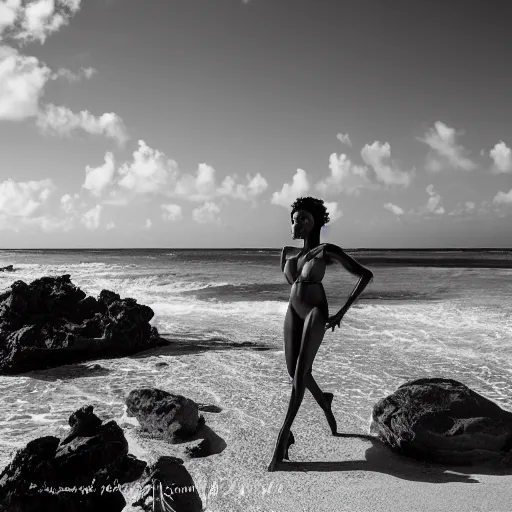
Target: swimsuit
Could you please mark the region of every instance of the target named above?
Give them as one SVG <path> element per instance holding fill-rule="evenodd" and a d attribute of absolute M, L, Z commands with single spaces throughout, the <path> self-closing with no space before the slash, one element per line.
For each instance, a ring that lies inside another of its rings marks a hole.
<path fill-rule="evenodd" d="M 289 258 L 286 262 L 283 272 L 289 284 L 302 283 L 319 284 L 321 283 L 325 273 L 325 262 L 323 261 L 325 244 L 320 244 L 319 246 L 315 247 L 306 253 L 306 257 L 300 272 L 297 272 L 297 264 L 299 255 Z M 321 254 L 321 258 L 317 257 Z"/>

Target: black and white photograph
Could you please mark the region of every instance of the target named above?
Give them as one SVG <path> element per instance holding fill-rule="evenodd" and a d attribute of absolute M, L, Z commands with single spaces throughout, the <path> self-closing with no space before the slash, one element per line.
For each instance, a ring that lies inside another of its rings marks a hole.
<path fill-rule="evenodd" d="M 0 512 L 512 512 L 512 2 L 505 0 L 0 0 L 0 499 Z"/>

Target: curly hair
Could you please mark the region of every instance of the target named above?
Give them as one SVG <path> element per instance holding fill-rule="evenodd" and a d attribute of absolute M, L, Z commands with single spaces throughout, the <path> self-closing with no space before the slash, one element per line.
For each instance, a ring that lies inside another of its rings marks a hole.
<path fill-rule="evenodd" d="M 315 225 L 319 229 L 324 225 L 328 223 L 330 219 L 326 208 L 323 200 L 310 197 L 299 197 L 291 206 L 292 210 L 290 216 L 293 221 L 293 215 L 296 211 L 303 210 L 308 211 L 313 217 Z"/>

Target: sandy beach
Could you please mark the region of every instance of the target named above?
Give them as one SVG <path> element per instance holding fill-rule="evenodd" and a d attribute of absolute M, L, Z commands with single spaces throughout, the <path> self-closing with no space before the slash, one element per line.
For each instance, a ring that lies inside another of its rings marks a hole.
<path fill-rule="evenodd" d="M 339 436 L 332 437 L 322 412 L 308 392 L 293 426 L 296 443 L 290 449 L 290 462 L 283 462 L 275 473 L 267 473 L 277 434 L 286 411 L 290 386 L 281 361 L 282 353 L 241 350 L 209 350 L 178 355 L 162 354 L 153 356 L 156 362 L 165 362 L 169 365 L 160 370 L 161 387 L 173 392 L 182 393 L 198 402 L 217 406 L 221 412 L 203 412 L 207 425 L 227 443 L 223 452 L 203 458 L 185 460 L 185 466 L 191 475 L 201 496 L 205 512 L 359 511 L 364 512 L 388 511 L 463 512 L 470 511 L 509 512 L 512 495 L 512 475 L 497 475 L 462 467 L 457 468 L 417 462 L 392 453 L 377 440 L 357 430 L 334 391 L 333 411 L 337 419 Z M 131 453 L 149 462 L 163 454 L 179 456 L 183 447 L 142 438 L 125 423 L 125 430 Z M 127 499 L 136 489 L 127 487 L 125 491 Z M 245 365 L 245 373 L 237 371 Z M 138 509 L 127 506 L 125 511 Z"/>

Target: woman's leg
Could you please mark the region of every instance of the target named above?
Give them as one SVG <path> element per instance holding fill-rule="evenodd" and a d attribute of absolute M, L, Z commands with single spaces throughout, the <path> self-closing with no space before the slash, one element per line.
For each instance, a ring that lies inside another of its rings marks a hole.
<path fill-rule="evenodd" d="M 292 391 L 287 413 L 283 426 L 279 434 L 274 456 L 268 470 L 273 471 L 276 463 L 282 460 L 287 446 L 288 436 L 290 432 L 291 426 L 301 404 L 305 393 L 307 376 L 311 369 L 315 357 L 324 335 L 326 319 L 323 309 L 316 307 L 310 311 L 305 320 L 303 329 L 299 355 L 298 354 L 293 380 Z"/>
<path fill-rule="evenodd" d="M 290 303 L 285 316 L 284 329 L 284 343 L 286 364 L 290 377 L 294 377 L 298 356 L 300 351 L 304 322 L 295 311 Z M 329 407 L 329 399 L 332 395 L 328 393 L 324 394 L 312 376 L 311 369 L 306 378 L 306 387 L 312 394 L 314 398 L 324 411 Z"/>

